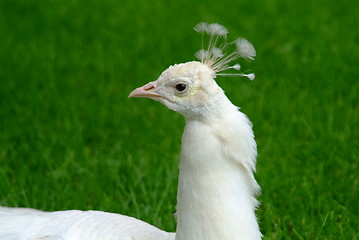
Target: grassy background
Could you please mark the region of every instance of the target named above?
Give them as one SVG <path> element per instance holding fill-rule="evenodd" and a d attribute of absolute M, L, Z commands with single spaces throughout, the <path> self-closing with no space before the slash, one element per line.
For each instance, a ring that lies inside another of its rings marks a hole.
<path fill-rule="evenodd" d="M 191 29 L 200 21 L 223 23 L 230 31 L 230 38 L 241 36 L 248 38 L 257 48 L 257 59 L 252 66 L 258 78 L 254 82 L 233 78 L 218 78 L 219 82 L 231 100 L 238 105 L 253 121 L 259 149 L 257 178 L 262 188 L 261 203 L 258 214 L 264 239 L 358 239 L 359 211 L 358 176 L 359 134 L 358 130 L 359 56 L 359 5 L 357 1 L 303 0 L 214 1 L 210 0 L 190 1 L 46 0 L 0 0 L 0 205 L 30 207 L 46 210 L 77 209 L 96 209 L 127 214 L 144 220 L 169 231 L 175 230 L 174 218 L 180 141 L 184 123 L 182 117 L 147 99 L 126 99 L 132 89 L 155 79 L 169 65 L 194 59 L 193 53 L 200 48 L 200 36 Z"/>

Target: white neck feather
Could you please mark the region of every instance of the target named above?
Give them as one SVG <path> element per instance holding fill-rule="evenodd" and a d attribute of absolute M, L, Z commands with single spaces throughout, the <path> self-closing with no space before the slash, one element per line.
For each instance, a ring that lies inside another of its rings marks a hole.
<path fill-rule="evenodd" d="M 255 210 L 257 203 L 254 195 L 259 191 L 259 187 L 253 176 L 256 156 L 256 146 L 250 122 L 245 115 L 241 112 L 225 98 L 222 106 L 221 112 L 217 114 L 218 118 L 213 118 L 209 121 L 202 121 L 190 119 L 186 119 L 186 125 L 182 140 L 182 146 L 177 203 L 177 221 L 176 240 L 257 240 L 262 238 L 256 219 Z"/>

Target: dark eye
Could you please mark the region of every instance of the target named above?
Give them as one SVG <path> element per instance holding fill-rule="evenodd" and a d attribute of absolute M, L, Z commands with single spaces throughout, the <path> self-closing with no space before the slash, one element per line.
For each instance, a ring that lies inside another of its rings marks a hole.
<path fill-rule="evenodd" d="M 183 83 L 180 83 L 175 86 L 176 90 L 180 92 L 184 91 L 187 87 L 187 85 Z"/>

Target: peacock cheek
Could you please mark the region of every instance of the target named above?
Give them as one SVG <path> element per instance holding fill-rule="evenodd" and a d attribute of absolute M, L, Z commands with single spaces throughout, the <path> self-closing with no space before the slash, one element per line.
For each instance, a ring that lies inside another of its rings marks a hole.
<path fill-rule="evenodd" d="M 193 102 L 197 104 L 195 105 L 201 106 L 206 105 L 207 102 L 208 104 L 209 99 L 208 94 L 207 96 L 206 92 L 201 91 L 197 91 L 197 92 L 193 97 Z"/>

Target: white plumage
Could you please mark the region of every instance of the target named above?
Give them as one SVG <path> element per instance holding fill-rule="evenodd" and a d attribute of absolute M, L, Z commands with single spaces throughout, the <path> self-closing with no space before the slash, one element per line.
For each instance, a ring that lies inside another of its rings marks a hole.
<path fill-rule="evenodd" d="M 161 239 L 168 240 L 173 240 L 175 237 L 174 233 L 169 233 L 162 231 L 155 227 L 137 219 L 123 215 L 103 212 L 99 211 L 81 211 L 77 210 L 50 212 L 45 212 L 32 209 L 16 208 L 10 208 L 0 207 L 0 239 L 4 240 L 79 240 L 157 240 Z"/>
<path fill-rule="evenodd" d="M 230 102 L 214 79 L 219 75 L 234 75 L 245 76 L 251 79 L 255 75 L 240 73 L 219 73 L 225 70 L 240 70 L 240 64 L 229 66 L 230 62 L 239 58 L 253 59 L 255 55 L 254 47 L 246 40 L 241 38 L 231 43 L 238 48 L 232 53 L 227 54 L 223 51 L 229 45 L 226 41 L 227 29 L 218 24 L 201 23 L 195 27 L 196 31 L 210 35 L 209 46 L 196 54 L 202 62 L 190 62 L 172 66 L 165 70 L 157 80 L 134 90 L 129 97 L 144 97 L 153 99 L 162 103 L 169 108 L 185 116 L 186 124 L 182 140 L 176 217 L 177 221 L 176 234 L 165 232 L 139 220 L 126 216 L 96 211 L 70 211 L 48 212 L 26 209 L 0 208 L 0 239 L 9 240 L 33 240 L 38 239 L 55 240 L 128 240 L 226 240 L 259 240 L 261 236 L 255 214 L 257 203 L 255 196 L 259 191 L 259 187 L 253 176 L 256 159 L 256 147 L 250 121 Z M 216 47 L 222 41 L 221 45 Z"/>

